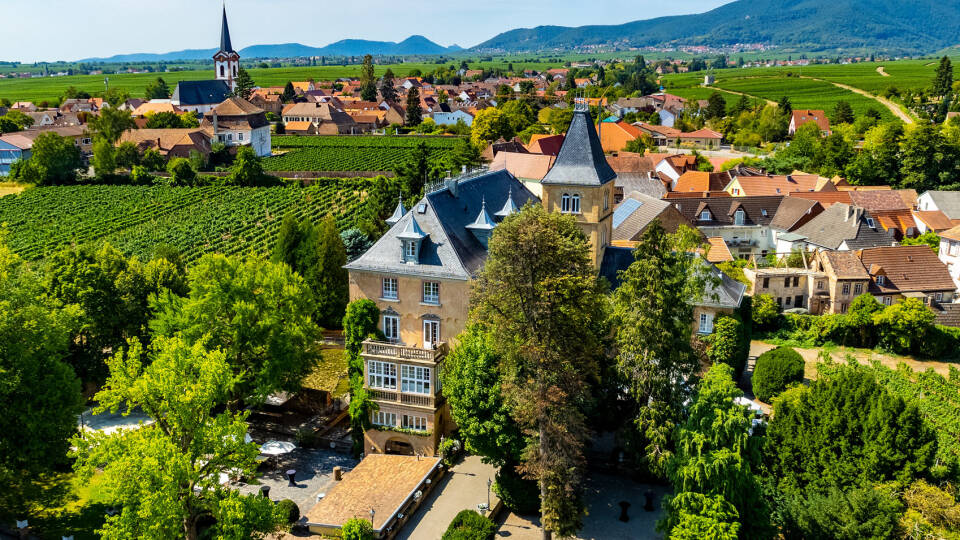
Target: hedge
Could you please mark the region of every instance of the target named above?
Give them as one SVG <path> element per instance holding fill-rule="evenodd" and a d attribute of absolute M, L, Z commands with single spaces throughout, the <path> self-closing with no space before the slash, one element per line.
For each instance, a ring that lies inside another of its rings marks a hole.
<path fill-rule="evenodd" d="M 474 510 L 464 510 L 457 514 L 442 537 L 442 540 L 493 540 L 497 529 L 496 525 L 493 521 L 486 517 L 482 516 Z"/>
<path fill-rule="evenodd" d="M 785 390 L 792 384 L 802 382 L 804 377 L 804 361 L 800 354 L 791 348 L 779 347 L 762 354 L 757 360 L 752 377 L 752 384 L 753 392 L 758 400 L 769 403 L 771 399 L 777 396 Z"/>
<path fill-rule="evenodd" d="M 497 473 L 493 487 L 493 491 L 507 508 L 521 515 L 534 515 L 540 512 L 540 493 L 538 485 L 535 481 L 522 478 L 518 473 L 514 471 L 514 467 L 508 464 L 502 467 Z"/>

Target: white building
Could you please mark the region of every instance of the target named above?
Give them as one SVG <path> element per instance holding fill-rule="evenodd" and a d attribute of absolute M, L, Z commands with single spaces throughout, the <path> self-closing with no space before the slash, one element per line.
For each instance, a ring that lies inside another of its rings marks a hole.
<path fill-rule="evenodd" d="M 471 126 L 474 118 L 471 114 L 461 109 L 449 112 L 439 111 L 435 111 L 430 115 L 436 124 L 441 125 L 453 125 L 457 124 L 458 120 L 462 120 L 467 126 Z"/>
<path fill-rule="evenodd" d="M 271 155 L 271 137 L 270 124 L 266 117 L 265 111 L 238 97 L 230 97 L 211 111 L 205 114 L 201 126 L 210 132 L 213 141 L 222 143 L 228 146 L 251 146 L 259 157 Z"/>

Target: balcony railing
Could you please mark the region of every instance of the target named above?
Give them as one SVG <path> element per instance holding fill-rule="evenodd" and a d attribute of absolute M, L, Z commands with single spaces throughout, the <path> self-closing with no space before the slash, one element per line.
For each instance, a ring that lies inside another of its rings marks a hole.
<path fill-rule="evenodd" d="M 425 362 L 437 362 L 443 358 L 447 353 L 448 348 L 446 343 L 441 343 L 437 345 L 435 349 L 429 349 L 376 341 L 372 341 L 368 340 L 363 343 L 362 356 L 374 356 L 395 359 L 420 361 Z"/>

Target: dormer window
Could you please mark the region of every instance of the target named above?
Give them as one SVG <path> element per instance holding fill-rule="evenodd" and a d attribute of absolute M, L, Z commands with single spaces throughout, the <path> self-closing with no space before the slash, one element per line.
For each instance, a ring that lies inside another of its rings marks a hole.
<path fill-rule="evenodd" d="M 700 221 L 710 221 L 711 219 L 711 215 L 709 211 L 710 210 L 705 210 L 701 212 L 700 217 Z"/>
<path fill-rule="evenodd" d="M 873 229 L 876 228 L 875 222 L 873 218 L 866 218 L 866 222 L 869 228 Z"/>
<path fill-rule="evenodd" d="M 744 225 L 745 219 L 745 212 L 741 209 L 737 209 L 734 215 L 734 221 L 735 225 Z"/>
<path fill-rule="evenodd" d="M 418 250 L 417 247 L 417 243 L 414 241 L 404 241 L 404 255 L 405 259 L 416 259 Z"/>
<path fill-rule="evenodd" d="M 885 284 L 885 276 L 879 274 L 876 278 L 876 282 L 878 286 L 884 286 Z"/>

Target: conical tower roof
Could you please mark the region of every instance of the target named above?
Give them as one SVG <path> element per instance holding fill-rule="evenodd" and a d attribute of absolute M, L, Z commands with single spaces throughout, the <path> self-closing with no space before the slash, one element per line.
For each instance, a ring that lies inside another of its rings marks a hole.
<path fill-rule="evenodd" d="M 235 52 L 232 47 L 225 7 L 225 4 L 223 8 L 220 50 L 220 52 L 236 53 Z"/>
<path fill-rule="evenodd" d="M 411 216 L 411 218 L 406 224 L 403 230 L 397 234 L 397 238 L 405 240 L 421 240 L 427 236 L 419 225 L 414 216 Z"/>
<path fill-rule="evenodd" d="M 600 186 L 616 178 L 616 174 L 606 160 L 598 134 L 588 109 L 585 105 L 578 104 L 574 111 L 573 118 L 561 148 L 553 166 L 543 179 L 541 184 L 560 184 L 594 186 Z"/>
<path fill-rule="evenodd" d="M 482 202 L 482 206 L 480 212 L 474 222 L 466 226 L 467 229 L 476 230 L 492 230 L 496 225 L 489 213 L 487 211 L 485 205 L 485 197 Z"/>
<path fill-rule="evenodd" d="M 402 217 L 406 214 L 406 210 L 402 202 L 402 197 L 399 197 L 398 204 L 393 214 L 388 218 L 384 221 L 389 225 L 392 226 L 399 222 Z"/>
<path fill-rule="evenodd" d="M 494 214 L 496 217 L 503 218 L 518 212 L 519 210 L 513 199 L 512 194 L 512 186 L 508 193 L 508 198 L 505 203 L 502 209 Z"/>

